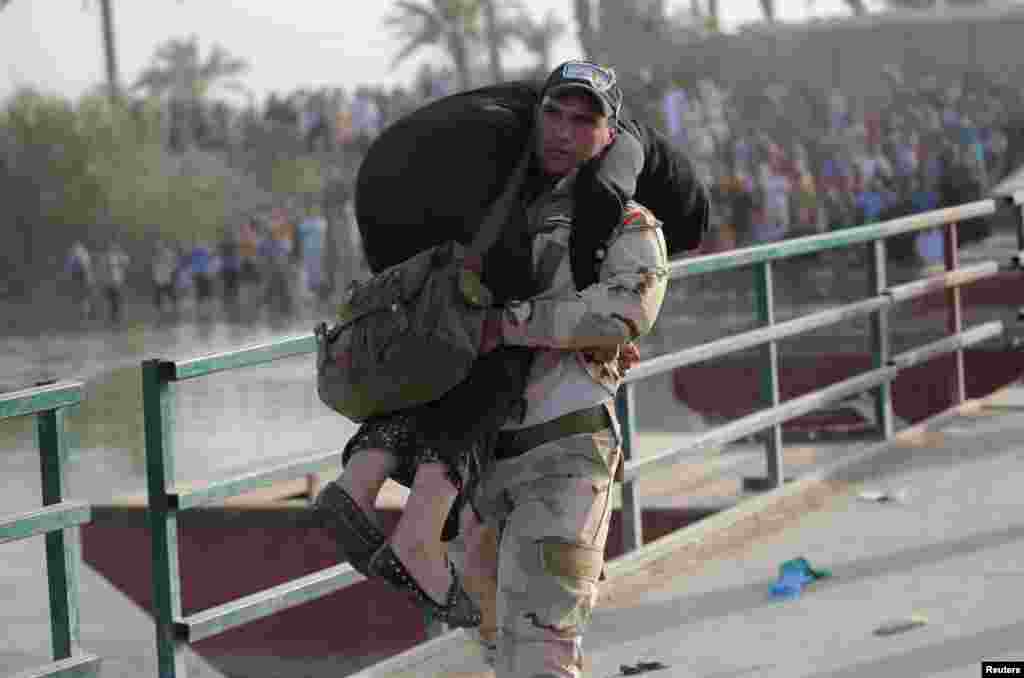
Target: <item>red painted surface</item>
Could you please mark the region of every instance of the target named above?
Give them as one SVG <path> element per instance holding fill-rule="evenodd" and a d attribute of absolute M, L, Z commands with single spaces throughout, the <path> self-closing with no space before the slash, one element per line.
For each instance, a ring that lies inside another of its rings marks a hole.
<path fill-rule="evenodd" d="M 381 582 L 368 581 L 196 643 L 193 647 L 201 653 L 241 652 L 248 655 L 303 656 L 347 655 L 354 651 L 397 652 L 425 639 L 417 609 Z M 321 530 L 280 527 L 258 528 L 211 524 L 203 527 L 179 526 L 179 545 L 183 611 L 189 614 L 245 596 L 337 564 L 336 549 Z M 152 613 L 151 561 L 148 528 L 110 525 L 101 522 L 82 526 L 83 559 L 144 609 Z"/>
<path fill-rule="evenodd" d="M 419 611 L 401 595 L 379 581 L 366 581 L 306 604 L 295 607 L 194 644 L 193 649 L 205 656 L 240 654 L 251 656 L 306 657 L 381 655 L 398 653 L 426 639 Z M 279 527 L 249 528 L 213 525 L 178 527 L 183 608 L 187 615 L 331 566 L 339 562 L 333 545 L 321 530 Z M 148 528 L 98 522 L 82 525 L 83 559 L 147 612 L 152 612 L 151 560 Z M 704 516 L 682 510 L 649 510 L 644 512 L 645 539 L 649 541 Z M 609 558 L 622 553 L 621 521 L 617 510 L 613 515 L 608 544 Z M 381 513 L 387 527 L 393 526 L 397 513 Z"/>
<path fill-rule="evenodd" d="M 702 414 L 731 419 L 738 418 L 762 408 L 760 397 L 761 361 L 756 357 L 746 357 L 678 368 L 673 375 L 675 396 L 690 408 Z M 946 355 L 907 369 L 896 378 L 893 387 L 893 407 L 897 416 L 913 424 L 952 405 L 953 379 L 953 357 Z M 870 354 L 838 354 L 829 356 L 784 356 L 780 361 L 780 396 L 785 401 L 872 369 Z M 966 390 L 968 398 L 983 397 L 1016 380 L 1024 371 L 1024 351 L 978 349 L 965 351 Z M 807 428 L 814 415 L 786 423 L 785 428 L 796 429 Z"/>
<path fill-rule="evenodd" d="M 985 278 L 960 287 L 963 307 L 966 310 L 973 306 L 998 306 L 1012 308 L 1024 305 L 1024 271 L 1003 271 L 989 278 Z M 945 310 L 947 302 L 945 292 L 935 292 L 908 302 L 916 312 L 924 311 Z"/>

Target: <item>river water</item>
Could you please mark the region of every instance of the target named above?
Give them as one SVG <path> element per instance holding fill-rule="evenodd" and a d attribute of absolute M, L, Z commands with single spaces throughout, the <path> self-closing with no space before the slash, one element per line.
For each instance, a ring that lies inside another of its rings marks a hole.
<path fill-rule="evenodd" d="M 98 503 L 120 494 L 141 491 L 145 486 L 144 448 L 141 401 L 141 361 L 152 358 L 183 359 L 309 332 L 313 321 L 303 318 L 273 324 L 233 323 L 219 320 L 137 325 L 79 333 L 0 338 L 0 384 L 6 389 L 28 386 L 45 379 L 77 379 L 85 384 L 85 400 L 69 410 L 66 426 L 72 451 L 68 477 L 72 496 Z M 221 475 L 301 452 L 340 448 L 355 429 L 353 424 L 323 406 L 315 393 L 312 355 L 283 359 L 266 365 L 217 373 L 175 385 L 173 439 L 177 480 L 189 480 Z M 34 419 L 24 417 L 0 422 L 0 472 L 9 491 L 0 495 L 0 514 L 26 510 L 38 503 L 40 483 Z"/>

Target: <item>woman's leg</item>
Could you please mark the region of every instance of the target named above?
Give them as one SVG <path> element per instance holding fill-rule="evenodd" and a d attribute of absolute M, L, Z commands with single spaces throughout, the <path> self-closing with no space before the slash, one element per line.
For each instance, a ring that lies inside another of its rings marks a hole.
<path fill-rule="evenodd" d="M 398 465 L 395 455 L 383 449 L 367 449 L 351 456 L 337 482 L 344 491 L 352 498 L 367 517 L 379 527 L 375 512 L 376 499 L 384 483 Z"/>
<path fill-rule="evenodd" d="M 457 495 L 457 490 L 449 478 L 446 465 L 440 462 L 430 462 L 419 465 L 403 514 L 390 539 L 392 549 L 421 587 L 436 602 L 443 603 L 452 583 L 441 535 L 448 514 Z"/>

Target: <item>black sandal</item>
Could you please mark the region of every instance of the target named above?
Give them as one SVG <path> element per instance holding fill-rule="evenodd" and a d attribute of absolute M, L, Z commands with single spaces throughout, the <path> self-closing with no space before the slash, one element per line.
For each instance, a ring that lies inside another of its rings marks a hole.
<path fill-rule="evenodd" d="M 397 556 L 389 543 L 385 543 L 371 558 L 368 566 L 372 574 L 379 576 L 398 590 L 408 594 L 413 602 L 422 610 L 427 624 L 433 621 L 440 621 L 451 627 L 473 628 L 481 624 L 481 612 L 465 590 L 451 561 L 447 561 L 452 579 L 444 605 L 440 605 L 425 592 Z"/>
<path fill-rule="evenodd" d="M 335 481 L 327 483 L 314 502 L 313 514 L 318 525 L 328 531 L 353 568 L 368 578 L 372 576 L 368 567 L 369 561 L 374 554 L 386 541 L 385 535 L 375 526 L 348 493 Z"/>

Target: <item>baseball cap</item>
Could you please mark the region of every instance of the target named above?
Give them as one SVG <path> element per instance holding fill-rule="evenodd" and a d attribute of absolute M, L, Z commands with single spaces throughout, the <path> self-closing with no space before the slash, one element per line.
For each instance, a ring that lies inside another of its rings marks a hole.
<path fill-rule="evenodd" d="M 544 96 L 556 96 L 572 90 L 585 91 L 601 103 L 604 114 L 611 118 L 617 117 L 621 108 L 623 96 L 613 69 L 582 60 L 566 61 L 553 70 L 545 82 L 542 92 Z"/>

